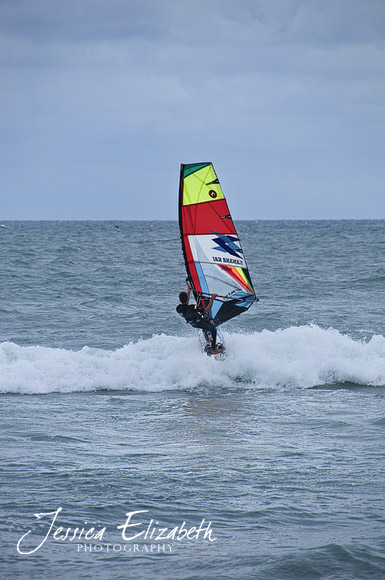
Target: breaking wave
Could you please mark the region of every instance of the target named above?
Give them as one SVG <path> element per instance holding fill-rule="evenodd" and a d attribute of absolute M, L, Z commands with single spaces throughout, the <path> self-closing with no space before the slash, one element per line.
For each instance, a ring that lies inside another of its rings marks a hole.
<path fill-rule="evenodd" d="M 333 329 L 323 329 L 315 325 L 280 330 L 238 334 L 224 333 L 229 355 L 225 361 L 217 361 L 202 354 L 196 336 L 180 337 L 164 335 L 154 335 L 151 339 L 132 342 L 114 351 L 85 347 L 77 351 L 36 346 L 23 347 L 10 342 L 0 343 L 0 393 L 41 394 L 55 392 L 66 393 L 105 390 L 149 391 L 184 390 L 205 386 L 226 387 L 243 384 L 258 387 L 295 387 L 302 388 L 349 383 L 371 386 L 385 386 L 385 337 L 377 335 L 366 341 L 358 341 Z"/>

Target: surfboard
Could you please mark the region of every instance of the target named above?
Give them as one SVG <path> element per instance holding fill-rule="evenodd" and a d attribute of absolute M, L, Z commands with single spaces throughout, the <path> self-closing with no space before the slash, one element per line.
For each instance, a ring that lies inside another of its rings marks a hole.
<path fill-rule="evenodd" d="M 181 164 L 179 192 L 179 223 L 182 248 L 188 281 L 192 289 L 196 302 L 205 308 L 209 303 L 211 294 L 217 294 L 210 311 L 210 316 L 217 327 L 246 311 L 257 300 L 241 244 L 241 240 L 238 235 L 217 175 L 211 162 Z"/>

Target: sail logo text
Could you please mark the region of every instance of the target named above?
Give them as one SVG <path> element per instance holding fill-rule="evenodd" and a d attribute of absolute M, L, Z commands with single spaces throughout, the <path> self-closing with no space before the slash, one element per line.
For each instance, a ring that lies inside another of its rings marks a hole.
<path fill-rule="evenodd" d="M 213 256 L 212 258 L 214 262 L 220 263 L 233 264 L 239 265 L 241 266 L 243 265 L 243 261 L 239 259 L 227 258 L 223 257 Z"/>
<path fill-rule="evenodd" d="M 124 542 L 149 542 L 155 546 L 155 542 L 162 541 L 203 540 L 214 542 L 217 538 L 213 536 L 211 521 L 207 521 L 203 518 L 198 526 L 189 527 L 185 521 L 173 527 L 161 527 L 158 521 L 152 519 L 148 522 L 139 521 L 139 514 L 148 514 L 148 510 L 126 512 L 126 519 L 124 523 L 117 525 L 115 529 L 120 531 L 121 537 Z M 59 507 L 56 511 L 46 512 L 35 514 L 36 520 L 43 520 L 47 527 L 43 532 L 44 536 L 34 541 L 32 528 L 19 539 L 17 546 L 18 554 L 27 555 L 35 553 L 51 538 L 56 541 L 75 543 L 95 541 L 103 543 L 108 532 L 107 527 L 96 529 L 92 527 L 68 527 L 58 526 L 56 521 L 63 508 Z M 42 528 L 39 521 L 39 533 Z M 125 548 L 124 551 L 132 551 Z"/>

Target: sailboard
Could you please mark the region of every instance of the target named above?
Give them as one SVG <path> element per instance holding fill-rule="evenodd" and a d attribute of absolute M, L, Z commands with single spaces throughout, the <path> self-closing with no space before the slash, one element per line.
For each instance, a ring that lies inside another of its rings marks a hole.
<path fill-rule="evenodd" d="M 210 294 L 214 293 L 218 295 L 211 306 L 210 315 L 216 327 L 246 311 L 257 300 L 239 238 L 217 175 L 211 162 L 204 163 L 182 164 L 180 172 L 179 205 L 179 223 L 182 246 L 188 280 L 193 291 L 196 302 L 205 308 L 210 300 Z"/>

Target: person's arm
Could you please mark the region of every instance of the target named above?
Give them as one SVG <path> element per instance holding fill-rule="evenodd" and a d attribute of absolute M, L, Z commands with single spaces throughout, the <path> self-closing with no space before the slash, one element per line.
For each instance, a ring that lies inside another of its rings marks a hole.
<path fill-rule="evenodd" d="M 211 296 L 209 304 L 204 309 L 204 313 L 208 313 L 211 309 L 212 305 L 214 301 L 217 296 L 217 294 L 212 294 L 209 296 Z"/>

